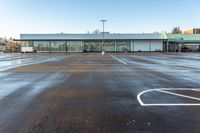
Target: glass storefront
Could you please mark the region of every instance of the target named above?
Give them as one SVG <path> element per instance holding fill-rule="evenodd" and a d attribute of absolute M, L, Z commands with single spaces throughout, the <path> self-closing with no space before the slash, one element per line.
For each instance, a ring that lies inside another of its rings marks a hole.
<path fill-rule="evenodd" d="M 67 42 L 65 41 L 52 41 L 50 42 L 51 48 L 51 52 L 66 52 L 67 48 Z"/>
<path fill-rule="evenodd" d="M 34 41 L 33 44 L 34 46 L 34 50 L 37 52 L 50 52 L 50 42 L 48 41 Z"/>
<path fill-rule="evenodd" d="M 104 45 L 103 49 L 108 52 L 112 52 L 115 51 L 115 41 L 106 41 L 104 44 Z"/>
<path fill-rule="evenodd" d="M 98 41 L 26 41 L 22 42 L 22 46 L 25 47 L 33 47 L 36 52 L 101 52 L 102 50 L 102 49 L 108 52 L 122 52 L 131 51 L 131 41 L 114 41 L 116 40 L 109 41 L 105 41 L 103 48 L 102 47 L 102 41 L 100 40 Z"/>
<path fill-rule="evenodd" d="M 100 41 L 85 41 L 84 44 L 84 52 L 98 52 L 102 51 L 102 42 Z"/>
<path fill-rule="evenodd" d="M 21 45 L 23 47 L 33 47 L 33 45 L 32 41 L 23 41 Z"/>
<path fill-rule="evenodd" d="M 116 44 L 116 52 L 122 52 L 131 51 L 131 41 L 117 41 Z"/>
<path fill-rule="evenodd" d="M 67 52 L 83 52 L 83 45 L 82 41 L 67 41 Z"/>

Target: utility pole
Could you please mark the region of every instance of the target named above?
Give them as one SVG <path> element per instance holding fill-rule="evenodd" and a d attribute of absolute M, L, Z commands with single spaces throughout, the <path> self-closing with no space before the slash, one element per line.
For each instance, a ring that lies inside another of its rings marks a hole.
<path fill-rule="evenodd" d="M 107 20 L 100 20 L 103 24 L 103 35 L 102 48 L 102 55 L 106 54 L 105 53 L 104 49 L 105 37 L 105 22 L 107 22 Z"/>

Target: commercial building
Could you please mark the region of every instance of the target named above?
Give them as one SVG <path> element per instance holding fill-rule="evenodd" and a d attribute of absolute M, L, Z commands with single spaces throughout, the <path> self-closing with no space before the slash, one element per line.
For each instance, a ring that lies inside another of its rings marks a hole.
<path fill-rule="evenodd" d="M 185 31 L 184 30 L 184 34 L 200 34 L 200 28 L 192 28 L 194 29 L 189 29 Z"/>
<path fill-rule="evenodd" d="M 182 52 L 180 51 L 185 52 L 199 52 L 200 50 L 200 34 L 167 34 L 168 45 L 169 47 L 169 52 L 179 52 L 177 51 Z"/>
<path fill-rule="evenodd" d="M 20 39 L 16 41 L 21 41 L 21 51 L 24 52 L 53 52 L 99 52 L 103 51 L 112 52 L 163 52 L 170 51 L 168 52 L 193 51 L 199 51 L 200 47 L 200 34 L 165 34 L 167 33 L 159 34 L 160 33 L 152 34 L 112 34 L 106 33 L 104 39 L 102 34 L 21 34 Z"/>
<path fill-rule="evenodd" d="M 37 52 L 101 52 L 102 50 L 110 52 L 122 52 L 141 51 L 141 52 L 148 51 L 163 51 L 163 45 L 166 40 L 163 34 L 105 34 L 105 37 L 103 41 L 103 39 L 102 34 L 21 34 L 20 40 L 17 40 L 22 42 L 22 51 L 29 51 L 33 50 Z M 101 44 L 104 40 L 104 45 Z"/>

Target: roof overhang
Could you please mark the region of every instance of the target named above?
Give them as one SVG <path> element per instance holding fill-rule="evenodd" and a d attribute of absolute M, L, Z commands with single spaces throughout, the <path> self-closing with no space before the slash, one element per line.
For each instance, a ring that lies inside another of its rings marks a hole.
<path fill-rule="evenodd" d="M 103 40 L 103 34 L 21 34 L 20 37 L 20 39 L 16 39 L 16 41 L 84 41 L 95 40 L 95 41 L 99 40 Z M 105 34 L 104 36 L 104 40 L 166 40 L 163 35 L 164 34 Z"/>

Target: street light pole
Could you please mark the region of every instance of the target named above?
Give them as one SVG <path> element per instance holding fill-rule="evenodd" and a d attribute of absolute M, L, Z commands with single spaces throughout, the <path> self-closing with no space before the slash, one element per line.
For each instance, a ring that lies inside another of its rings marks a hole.
<path fill-rule="evenodd" d="M 104 48 L 105 34 L 105 22 L 107 22 L 107 20 L 100 20 L 103 24 L 103 35 L 102 48 L 102 55 L 106 54 L 105 53 Z"/>

